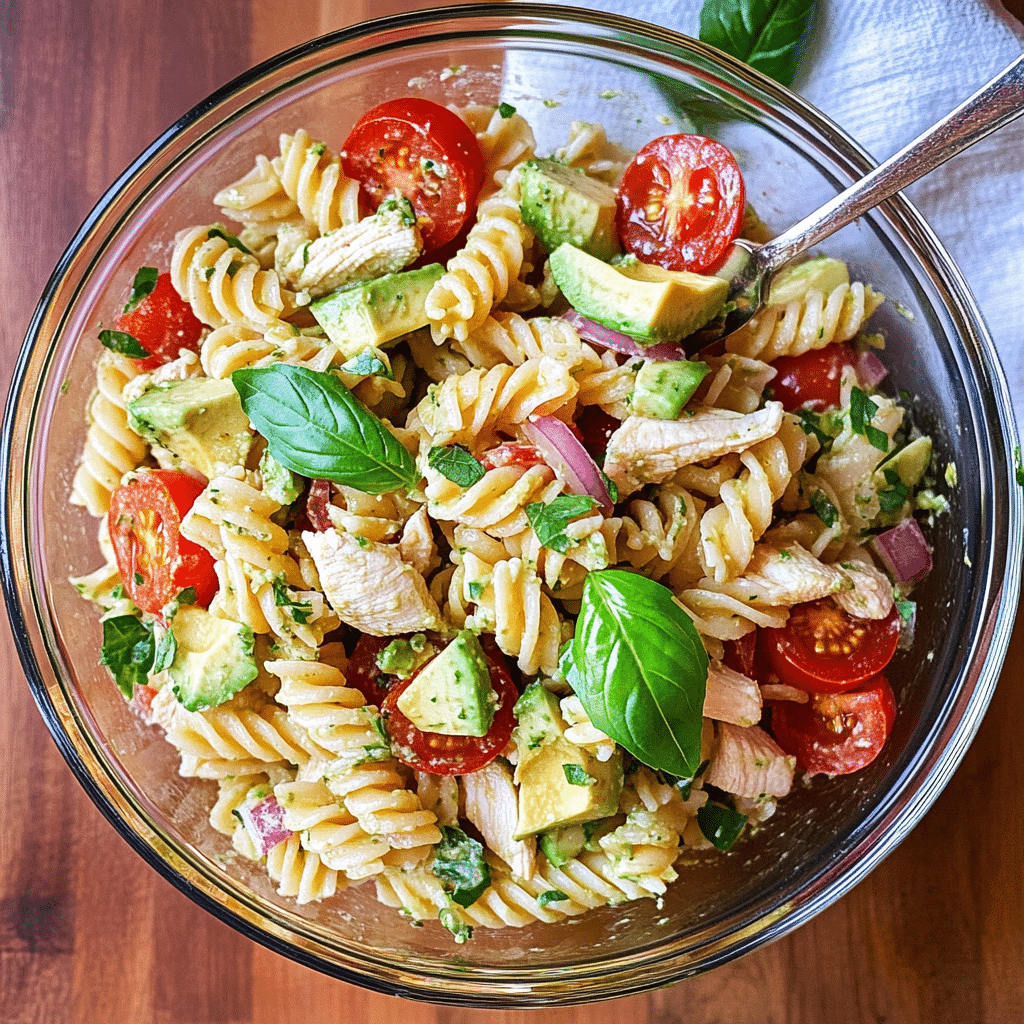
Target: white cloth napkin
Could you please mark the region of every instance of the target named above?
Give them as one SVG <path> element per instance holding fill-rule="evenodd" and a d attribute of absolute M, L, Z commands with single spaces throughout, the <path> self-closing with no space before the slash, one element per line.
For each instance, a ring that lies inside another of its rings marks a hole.
<path fill-rule="evenodd" d="M 1024 28 L 995 0 L 818 0 L 804 59 L 791 88 L 839 124 L 879 161 L 888 157 L 982 86 L 1024 50 Z M 1023 116 L 909 187 L 907 193 L 962 269 L 990 329 L 1011 390 L 1018 423 L 1024 423 L 1024 120 Z M 587 0 L 586 6 L 655 23 L 697 37 L 701 0 Z"/>

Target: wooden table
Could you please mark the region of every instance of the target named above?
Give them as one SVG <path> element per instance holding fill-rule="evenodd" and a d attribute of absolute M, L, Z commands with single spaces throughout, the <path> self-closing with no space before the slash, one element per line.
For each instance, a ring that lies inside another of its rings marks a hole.
<path fill-rule="evenodd" d="M 504 1013 L 436 1008 L 371 994 L 312 972 L 249 941 L 188 901 L 139 859 L 113 831 L 77 785 L 37 715 L 6 627 L 0 636 L 0 895 L 0 1021 L 90 1024 L 272 1024 L 286 1020 L 403 1021 L 414 1024 L 480 1021 L 693 1022 L 1007 1022 L 1024 1020 L 1024 828 L 1018 780 L 1024 722 L 1024 626 L 1018 627 L 992 708 L 961 768 L 925 819 L 899 849 L 853 892 L 795 934 L 707 976 L 646 996 L 577 1009 Z M 36 298 L 68 239 L 101 192 L 158 132 L 203 96 L 259 60 L 307 38 L 363 18 L 426 5 L 395 0 L 160 2 L 119 0 L 8 0 L 0 6 L 0 54 L 3 58 L 0 232 L 5 241 L 0 267 L 0 354 L 5 390 Z M 1008 4 L 1020 18 L 1024 0 Z"/>

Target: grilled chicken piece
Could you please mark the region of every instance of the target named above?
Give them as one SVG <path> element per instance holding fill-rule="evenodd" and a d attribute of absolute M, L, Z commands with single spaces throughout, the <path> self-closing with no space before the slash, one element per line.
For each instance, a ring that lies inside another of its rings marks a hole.
<path fill-rule="evenodd" d="M 664 481 L 682 467 L 735 452 L 741 452 L 778 432 L 783 420 L 783 408 L 780 402 L 768 402 L 764 409 L 748 414 L 709 408 L 700 409 L 677 420 L 666 420 L 635 416 L 628 416 L 609 439 L 604 470 L 617 486 L 621 497 L 631 493 L 647 483 Z"/>
<path fill-rule="evenodd" d="M 701 585 L 713 589 L 720 589 L 741 600 L 755 601 L 772 606 L 786 606 L 831 596 L 852 589 L 853 583 L 845 571 L 839 567 L 823 563 L 800 545 L 795 543 L 781 549 L 765 544 L 757 544 L 747 570 L 743 576 L 720 586 L 704 579 Z"/>
<path fill-rule="evenodd" d="M 348 533 L 306 531 L 301 535 L 316 566 L 323 591 L 332 607 L 343 621 L 365 633 L 378 636 L 390 636 L 419 631 L 444 629 L 440 611 L 429 593 L 423 576 L 402 559 L 399 549 L 394 545 L 372 542 Z"/>
<path fill-rule="evenodd" d="M 775 797 L 785 796 L 791 788 L 795 769 L 795 758 L 785 753 L 769 734 L 756 725 L 744 728 L 720 721 L 716 728 L 716 741 L 710 763 L 704 775 L 705 784 L 715 786 L 729 793 L 754 799 L 763 795 Z"/>
<path fill-rule="evenodd" d="M 413 211 L 407 199 L 385 199 L 375 214 L 348 226 L 342 227 L 307 243 L 299 244 L 280 269 L 283 278 L 294 290 L 305 292 L 314 297 L 325 295 L 353 282 L 364 281 L 400 271 L 417 257 L 422 250 L 422 240 Z"/>
<path fill-rule="evenodd" d="M 735 671 L 718 661 L 713 660 L 709 663 L 703 715 L 707 718 L 744 727 L 755 725 L 760 720 L 762 705 L 761 693 L 757 683 L 745 675 Z"/>
<path fill-rule="evenodd" d="M 853 584 L 852 589 L 834 595 L 835 602 L 851 616 L 864 619 L 882 619 L 889 615 L 894 603 L 892 584 L 886 575 L 865 561 L 858 559 L 839 563 L 840 567 Z"/>
<path fill-rule="evenodd" d="M 509 866 L 515 876 L 522 878 L 533 877 L 536 859 L 536 840 L 532 837 L 525 840 L 512 840 L 518 821 L 518 796 L 511 772 L 504 764 L 493 761 L 480 769 L 461 777 L 464 802 L 464 817 L 477 828 L 488 846 Z"/>

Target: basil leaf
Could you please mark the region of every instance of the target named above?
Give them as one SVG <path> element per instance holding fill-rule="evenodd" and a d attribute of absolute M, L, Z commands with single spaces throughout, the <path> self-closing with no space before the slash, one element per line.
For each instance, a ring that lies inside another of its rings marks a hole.
<path fill-rule="evenodd" d="M 159 274 L 158 269 L 151 267 L 142 267 L 136 273 L 128 300 L 124 307 L 123 312 L 128 314 L 140 305 L 142 301 L 152 293 L 156 285 Z"/>
<path fill-rule="evenodd" d="M 255 429 L 266 439 L 272 457 L 292 471 L 311 478 L 325 478 L 370 494 L 383 494 L 401 487 L 414 488 L 420 479 L 413 458 L 390 430 L 355 398 L 336 376 L 288 364 L 275 364 L 268 367 L 236 370 L 230 375 L 245 412 Z"/>
<path fill-rule="evenodd" d="M 806 34 L 815 0 L 705 0 L 700 13 L 699 36 L 701 41 L 710 44 L 743 61 L 784 85 L 789 85 L 793 81 L 800 52 L 800 44 Z"/>
<path fill-rule="evenodd" d="M 592 510 L 599 503 L 593 498 L 588 496 L 572 495 L 560 495 L 547 504 L 539 503 L 532 503 L 526 506 L 526 514 L 541 544 L 564 554 L 572 543 L 565 533 L 565 529 L 570 521 Z"/>
<path fill-rule="evenodd" d="M 114 352 L 124 355 L 130 358 L 139 359 L 147 358 L 151 355 L 132 334 L 119 331 L 106 329 L 99 332 L 99 339 L 103 346 Z"/>
<path fill-rule="evenodd" d="M 824 448 L 829 446 L 834 438 L 822 428 L 819 415 L 810 409 L 797 409 L 796 414 L 803 432 L 809 436 L 814 436 Z"/>
<path fill-rule="evenodd" d="M 719 850 L 728 850 L 738 839 L 748 819 L 746 815 L 726 806 L 708 803 L 699 808 L 697 814 L 698 825 L 702 834 Z"/>
<path fill-rule="evenodd" d="M 864 436 L 872 446 L 883 452 L 887 452 L 889 448 L 889 439 L 885 432 L 869 424 L 877 411 L 878 407 L 861 388 L 854 387 L 851 391 L 850 404 L 850 413 L 851 427 L 854 432 Z"/>
<path fill-rule="evenodd" d="M 189 586 L 180 591 L 176 599 L 178 604 L 197 604 L 197 592 L 195 587 Z"/>
<path fill-rule="evenodd" d="M 246 254 L 252 255 L 251 250 L 236 236 L 219 226 L 214 226 L 209 229 L 207 233 L 208 238 L 220 238 L 226 241 L 228 245 Z M 229 268 L 229 276 L 233 276 L 233 271 Z M 239 264 L 235 269 L 238 269 Z"/>
<path fill-rule="evenodd" d="M 438 919 L 440 924 L 452 933 L 455 943 L 462 944 L 472 938 L 473 928 L 461 921 L 448 906 L 439 911 Z"/>
<path fill-rule="evenodd" d="M 431 448 L 428 454 L 428 465 L 462 488 L 468 488 L 482 479 L 486 472 L 484 467 L 465 446 L 457 443 L 446 446 L 436 446 Z"/>
<path fill-rule="evenodd" d="M 812 507 L 819 519 L 823 522 L 825 526 L 831 528 L 838 522 L 839 518 L 838 510 L 822 490 L 816 491 L 812 500 Z"/>
<path fill-rule="evenodd" d="M 1017 445 L 1014 450 L 1015 466 L 1015 475 L 1017 484 L 1024 487 L 1024 463 L 1022 463 L 1021 446 Z"/>
<path fill-rule="evenodd" d="M 160 672 L 169 668 L 173 662 L 177 651 L 177 638 L 171 629 L 167 629 L 162 635 L 155 647 L 151 671 Z"/>
<path fill-rule="evenodd" d="M 510 119 L 516 112 L 516 108 L 507 102 L 502 102 L 498 107 L 498 113 L 502 119 Z"/>
<path fill-rule="evenodd" d="M 583 787 L 589 787 L 595 785 L 597 780 L 587 773 L 585 769 L 580 765 L 573 763 L 565 763 L 562 766 L 566 781 L 571 785 Z"/>
<path fill-rule="evenodd" d="M 701 761 L 701 737 L 708 658 L 694 625 L 668 588 L 643 576 L 621 570 L 603 570 L 589 573 L 585 579 L 575 638 L 572 642 L 572 672 L 577 694 L 593 723 L 646 765 L 684 777 L 694 776 Z"/>
<path fill-rule="evenodd" d="M 100 655 L 100 663 L 108 668 L 123 695 L 129 700 L 133 697 L 135 686 L 145 684 L 154 659 L 154 637 L 152 627 L 146 625 L 133 615 L 122 615 L 103 620 L 103 640 Z"/>
<path fill-rule="evenodd" d="M 537 900 L 538 905 L 542 907 L 546 906 L 551 903 L 565 901 L 569 899 L 568 895 L 562 891 L 557 889 L 551 889 L 543 892 L 538 895 Z"/>
<path fill-rule="evenodd" d="M 891 469 L 883 469 L 883 475 L 890 488 L 877 491 L 880 511 L 885 514 L 894 514 L 898 512 L 909 497 L 909 488 L 904 484 L 896 471 Z"/>
<path fill-rule="evenodd" d="M 490 871 L 484 857 L 482 844 L 473 839 L 456 827 L 441 825 L 442 840 L 434 847 L 433 873 L 443 882 L 453 901 L 460 906 L 467 907 L 473 904 L 490 885 Z"/>

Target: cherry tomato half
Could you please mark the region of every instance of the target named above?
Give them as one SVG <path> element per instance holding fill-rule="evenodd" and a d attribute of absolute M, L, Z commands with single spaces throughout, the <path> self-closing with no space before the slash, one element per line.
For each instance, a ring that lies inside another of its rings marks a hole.
<path fill-rule="evenodd" d="M 132 360 L 141 373 L 150 371 L 178 357 L 179 351 L 184 348 L 194 352 L 199 351 L 199 341 L 204 325 L 194 314 L 189 303 L 180 297 L 174 288 L 169 273 L 161 273 L 153 289 L 134 309 L 119 316 L 114 324 L 115 330 L 132 335 L 149 354 L 148 358 Z"/>
<path fill-rule="evenodd" d="M 669 270 L 703 272 L 713 267 L 740 231 L 745 203 L 744 182 L 733 155 L 724 145 L 701 136 L 680 134 L 658 137 L 640 149 L 625 171 L 617 192 L 617 227 L 623 245 L 643 262 L 656 264 Z"/>
<path fill-rule="evenodd" d="M 368 703 L 380 708 L 390 688 L 398 681 L 398 677 L 381 671 L 377 663 L 377 656 L 396 638 L 389 636 L 382 637 L 363 634 L 357 642 L 352 654 L 348 659 L 345 671 L 346 684 L 359 690 Z"/>
<path fill-rule="evenodd" d="M 218 583 L 213 557 L 205 548 L 179 535 L 181 522 L 205 486 L 202 482 L 182 471 L 156 469 L 141 471 L 113 491 L 108 516 L 109 532 L 119 571 L 127 593 L 139 608 L 156 615 L 184 589 L 195 587 L 197 604 L 207 607 L 217 592 Z"/>
<path fill-rule="evenodd" d="M 415 676 L 402 681 L 388 691 L 381 709 L 386 730 L 402 761 L 414 769 L 440 775 L 461 775 L 476 771 L 492 761 L 508 744 L 516 721 L 513 711 L 519 693 L 509 673 L 502 654 L 492 644 L 484 644 L 484 650 L 490 664 L 491 681 L 499 700 L 490 729 L 484 737 L 453 736 L 421 731 L 397 708 L 397 700 Z"/>
<path fill-rule="evenodd" d="M 422 232 L 425 251 L 436 250 L 454 238 L 473 213 L 484 174 L 484 160 L 474 133 L 458 115 L 433 101 L 412 97 L 403 97 L 383 103 L 367 112 L 355 125 L 343 146 L 342 157 L 345 174 L 359 181 L 374 209 L 395 189 L 412 203 Z"/>
<path fill-rule="evenodd" d="M 812 694 L 809 702 L 779 701 L 772 706 L 771 730 L 782 749 L 796 758 L 798 767 L 811 774 L 845 775 L 858 771 L 872 762 L 883 748 L 895 720 L 896 706 L 892 689 L 883 674 L 869 680 L 862 690 L 839 694 Z"/>
<path fill-rule="evenodd" d="M 480 459 L 481 464 L 487 469 L 511 466 L 527 468 L 544 463 L 544 458 L 534 445 L 524 442 L 504 442 L 483 453 Z"/>
<path fill-rule="evenodd" d="M 784 683 L 815 693 L 838 693 L 856 689 L 867 679 L 880 673 L 890 661 L 895 651 L 899 635 L 899 615 L 894 607 L 885 619 L 860 619 L 849 615 L 829 598 L 794 605 L 785 627 L 762 629 L 763 648 L 772 667 Z"/>
<path fill-rule="evenodd" d="M 796 356 L 782 356 L 771 363 L 777 374 L 770 384 L 773 398 L 781 402 L 785 410 L 791 412 L 799 408 L 807 408 L 818 412 L 840 405 L 840 387 L 843 370 L 856 362 L 856 355 L 852 348 L 844 343 L 834 343 L 817 350 L 812 350 Z"/>

